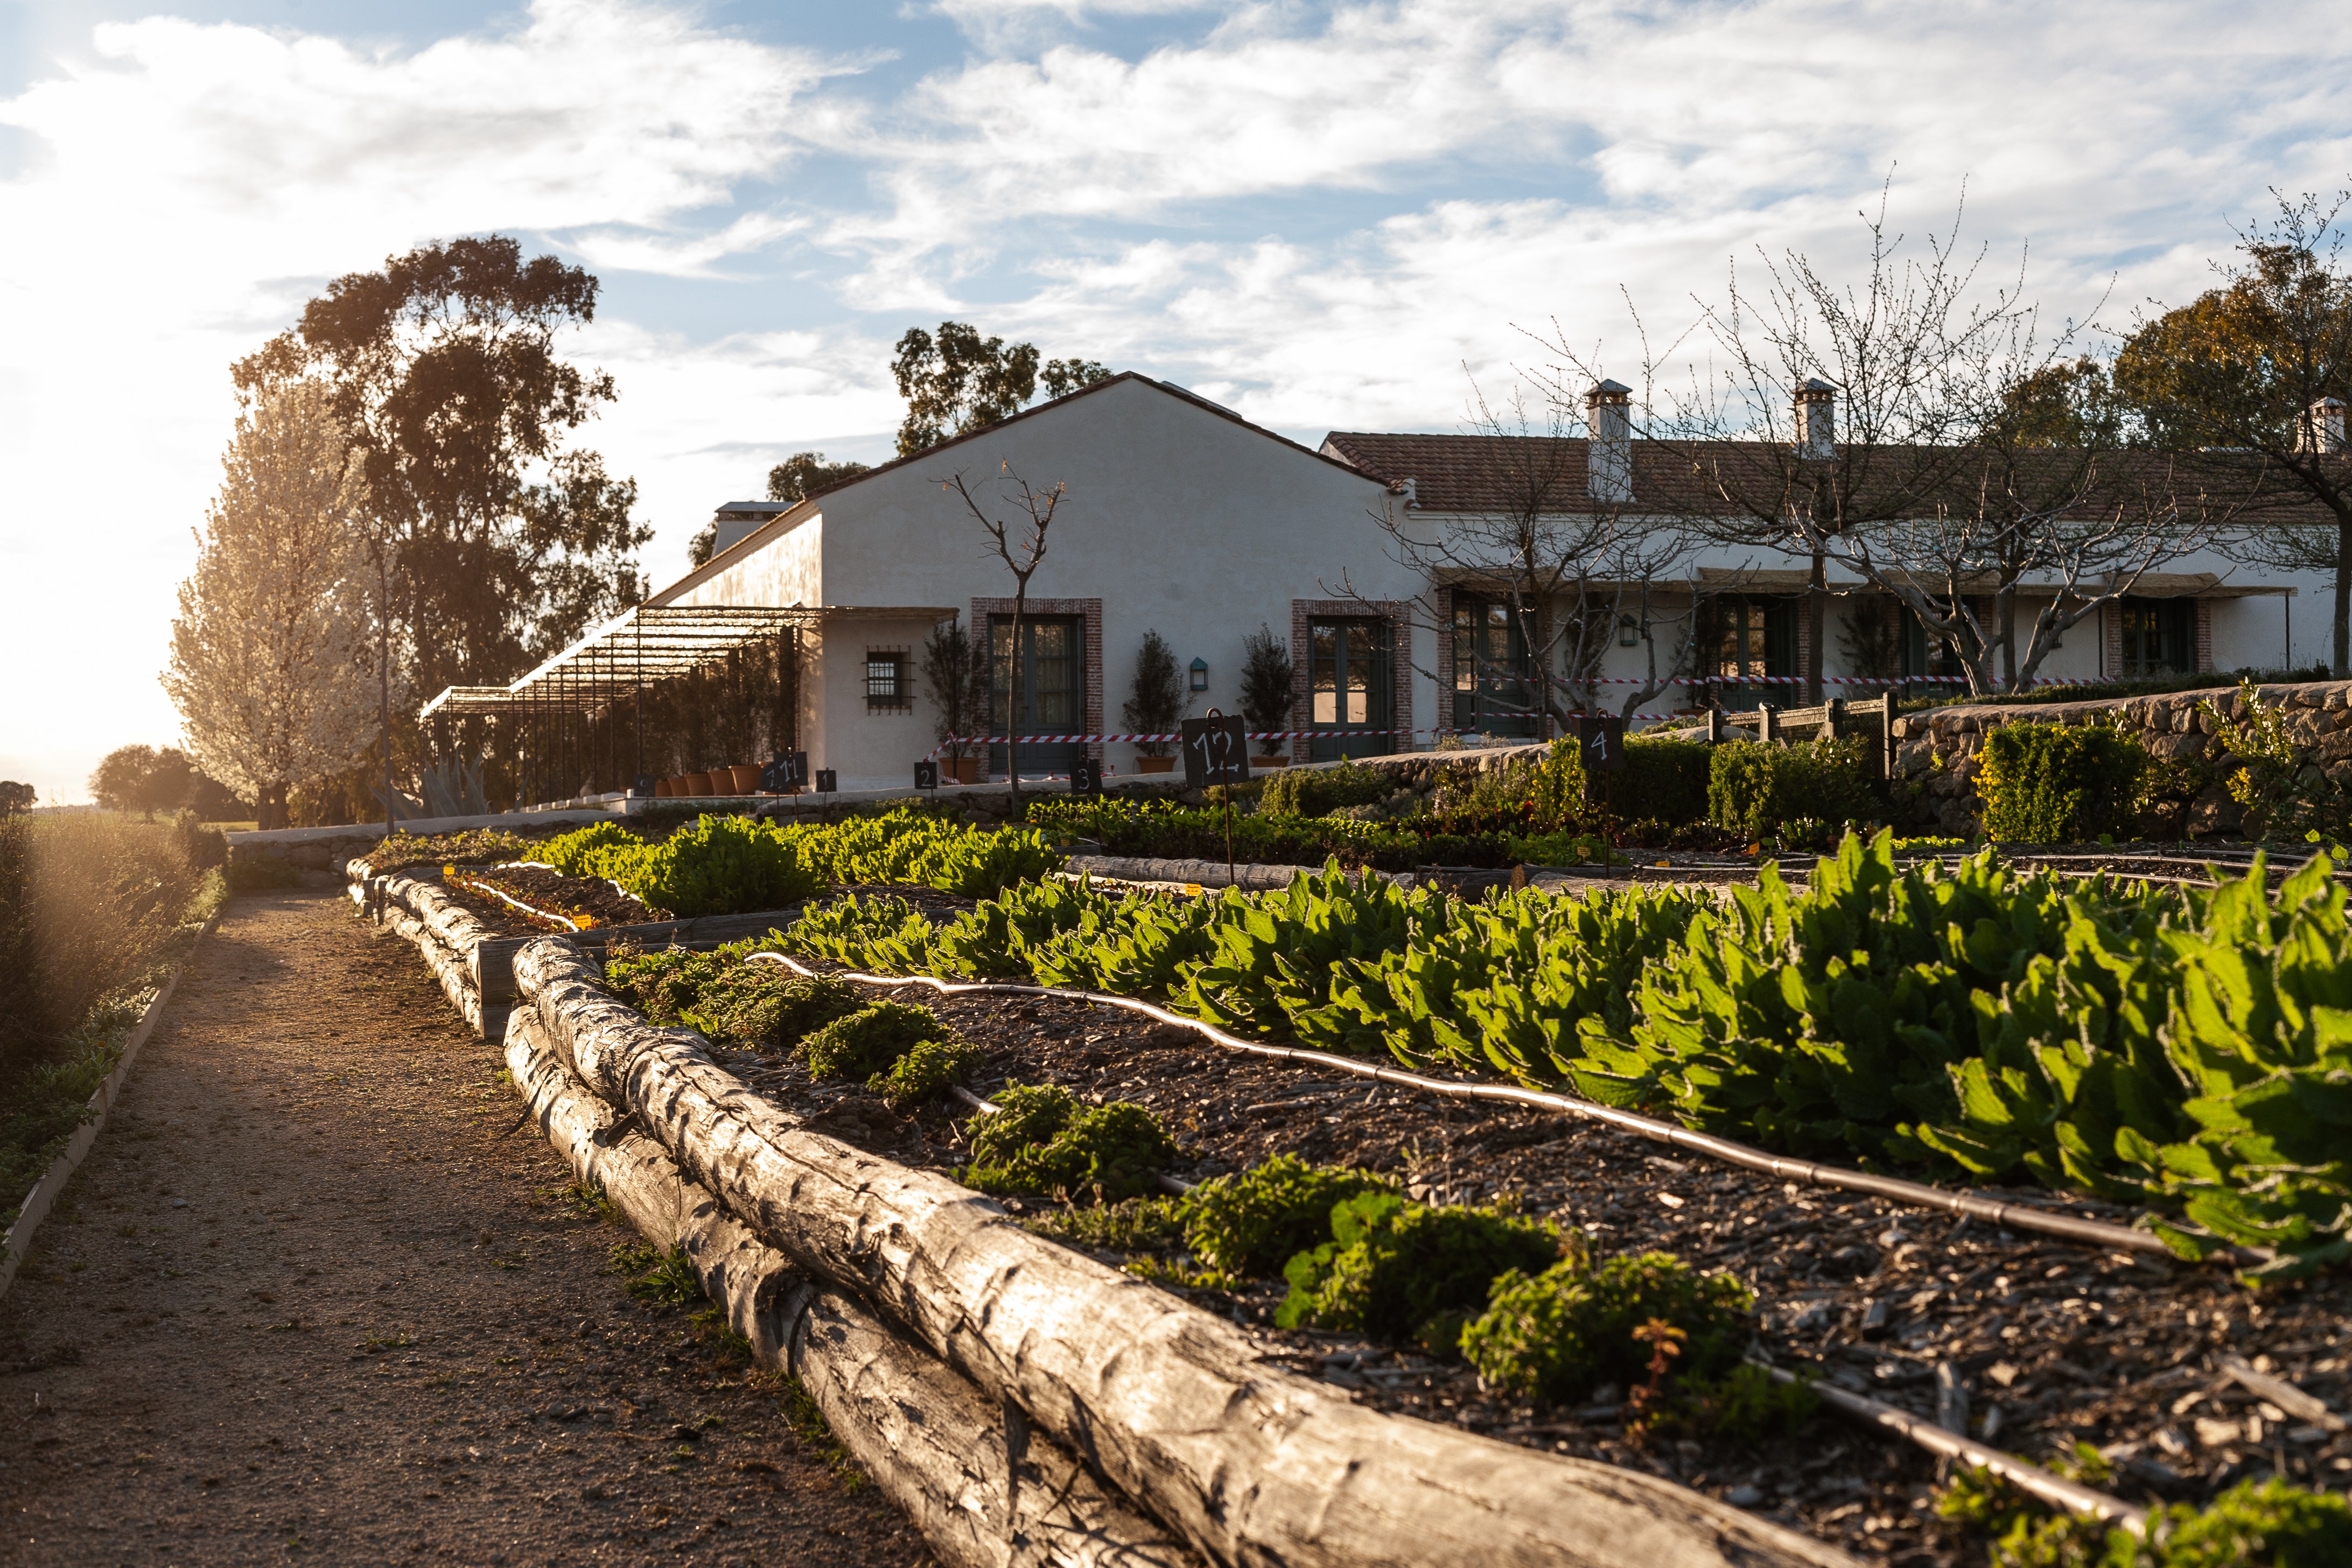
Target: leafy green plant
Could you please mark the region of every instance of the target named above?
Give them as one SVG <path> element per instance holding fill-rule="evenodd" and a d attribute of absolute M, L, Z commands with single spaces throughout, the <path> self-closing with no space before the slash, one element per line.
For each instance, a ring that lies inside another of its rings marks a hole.
<path fill-rule="evenodd" d="M 739 962 L 723 969 L 698 988 L 690 1004 L 680 1008 L 678 1020 L 715 1041 L 734 1041 L 772 1050 L 791 1050 L 805 1037 L 860 1011 L 866 1003 L 852 984 L 831 976 L 801 976 L 778 964 Z"/>
<path fill-rule="evenodd" d="M 803 900 L 821 889 L 823 880 L 802 862 L 786 833 L 747 818 L 705 816 L 658 844 L 606 847 L 597 852 L 604 874 L 651 907 L 669 910 L 683 917 L 775 909 Z"/>
<path fill-rule="evenodd" d="M 896 1109 L 931 1099 L 963 1075 L 978 1054 L 964 1043 L 949 1037 L 929 1037 L 916 1040 L 887 1070 L 876 1073 L 868 1081 L 868 1087 Z"/>
<path fill-rule="evenodd" d="M 2133 735 L 2106 726 L 2065 727 L 2041 723 L 2009 723 L 1992 731 L 1984 740 L 1976 783 L 1987 834 L 1998 842 L 2084 842 L 2126 828 L 2135 815 L 2149 757 Z"/>
<path fill-rule="evenodd" d="M 1865 745 L 1860 737 L 1844 737 L 1781 746 L 1749 741 L 1732 742 L 1713 750 L 1708 787 L 1708 815 L 1714 823 L 1759 841 L 1772 835 L 1784 824 L 1809 817 L 1833 824 L 1863 824 L 1883 816 L 1865 769 Z"/>
<path fill-rule="evenodd" d="M 1143 1107 L 1125 1102 L 1085 1106 L 1059 1086 L 1015 1087 L 997 1094 L 998 1111 L 975 1119 L 969 1131 L 972 1160 L 961 1176 L 966 1184 L 986 1193 L 1041 1193 L 1067 1202 L 1112 1201 L 1148 1194 L 1178 1150 L 1159 1120 Z"/>
<path fill-rule="evenodd" d="M 1412 1337 L 1437 1352 L 1451 1353 L 1467 1317 L 1483 1307 L 1495 1279 L 1517 1269 L 1542 1268 L 1568 1245 L 1556 1226 L 1489 1209 L 1424 1206 L 1389 1192 L 1370 1192 L 1336 1203 L 1329 1216 L 1333 1240 L 1294 1257 L 1284 1269 L 1291 1291 L 1276 1311 L 1276 1325 L 1358 1331 L 1393 1338 Z"/>
<path fill-rule="evenodd" d="M 642 1242 L 615 1247 L 611 1253 L 611 1271 L 625 1276 L 627 1292 L 639 1300 L 663 1306 L 685 1306 L 703 1300 L 706 1295 L 699 1278 L 681 1247 L 657 1247 Z"/>
<path fill-rule="evenodd" d="M 1653 1423 L 1653 1430 L 1684 1432 L 1749 1445 L 1801 1432 L 1818 1414 L 1822 1401 L 1806 1378 L 1784 1384 L 1761 1366 L 1743 1363 L 1719 1376 L 1678 1376 L 1663 1408 Z"/>
<path fill-rule="evenodd" d="M 2327 1568 L 2352 1559 L 2352 1509 L 2340 1495 L 2301 1489 L 2279 1477 L 2242 1479 L 2201 1509 L 2183 1502 L 2152 1510 L 2146 1534 L 2081 1514 L 2058 1513 L 1983 1469 L 1959 1471 L 1936 1500 L 1938 1515 L 1993 1538 L 1987 1559 L 1993 1568 Z M 2111 1468 L 2086 1442 L 2049 1467 L 2058 1473 L 2095 1485 L 2105 1483 Z"/>
<path fill-rule="evenodd" d="M 885 1000 L 839 1017 L 807 1035 L 799 1049 L 813 1074 L 821 1078 L 850 1078 L 863 1079 L 890 1071 L 921 1042 L 947 1039 L 947 1029 L 928 1007 Z"/>
<path fill-rule="evenodd" d="M 1707 822 L 1709 816 L 1709 791 L 1714 749 L 1702 742 L 1663 736 L 1630 736 L 1622 750 L 1625 766 L 1607 785 L 1621 812 L 1634 811 L 1674 826 Z"/>
<path fill-rule="evenodd" d="M 1267 780 L 1258 799 L 1258 814 L 1270 817 L 1314 818 L 1342 808 L 1380 803 L 1400 788 L 1397 776 L 1379 768 L 1344 760 L 1335 768 L 1285 771 Z"/>
<path fill-rule="evenodd" d="M 1488 1384 L 1553 1405 L 1581 1399 L 1601 1383 L 1633 1384 L 1651 1354 L 1635 1341 L 1634 1331 L 1655 1319 L 1682 1332 L 1679 1371 L 1685 1378 L 1719 1378 L 1735 1368 L 1746 1343 L 1754 1296 L 1730 1273 L 1701 1274 L 1671 1254 L 1653 1252 L 1612 1258 L 1597 1264 L 1580 1250 L 1533 1274 L 1515 1270 L 1494 1280 L 1490 1302 L 1462 1333 L 1462 1352 Z M 1714 1390 L 1717 1401 L 1743 1400 L 1743 1419 L 1759 1419 L 1770 1405 L 1751 1388 Z"/>
<path fill-rule="evenodd" d="M 1293 1154 L 1279 1154 L 1245 1172 L 1219 1176 L 1200 1184 L 1178 1205 L 1185 1244 L 1203 1262 L 1237 1278 L 1258 1278 L 1278 1273 L 1289 1258 L 1332 1239 L 1331 1215 L 1336 1203 L 1366 1194 L 1390 1191 L 1392 1184 L 1369 1172 L 1314 1164 Z"/>
<path fill-rule="evenodd" d="M 538 847 L 530 856 L 572 877 L 608 877 L 604 868 L 607 856 L 614 851 L 628 852 L 641 848 L 643 841 L 619 824 L 609 819 L 559 837 Z"/>
<path fill-rule="evenodd" d="M 1074 1206 L 1023 1221 L 1025 1227 L 1048 1237 L 1094 1248 L 1134 1254 L 1152 1252 L 1176 1243 L 1184 1232 L 1178 1200 L 1165 1197 L 1134 1197 L 1087 1206 Z"/>
<path fill-rule="evenodd" d="M 2263 702 L 2252 679 L 2243 679 L 2236 698 L 2237 717 L 2225 712 L 2210 698 L 2200 703 L 2199 710 L 2212 725 L 2217 749 L 2240 765 L 2227 776 L 2230 794 L 2245 810 L 2249 837 L 2263 837 L 2315 832 L 2339 833 L 2348 825 L 2343 799 L 2313 762 L 2299 754 L 2282 710 Z"/>

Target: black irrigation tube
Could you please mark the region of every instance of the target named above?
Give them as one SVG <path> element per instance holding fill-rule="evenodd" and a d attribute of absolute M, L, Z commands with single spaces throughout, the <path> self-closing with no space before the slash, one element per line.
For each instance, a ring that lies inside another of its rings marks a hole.
<path fill-rule="evenodd" d="M 1843 1415 L 1887 1436 L 1906 1440 L 1944 1458 L 1986 1469 L 2045 1502 L 2146 1533 L 2147 1512 L 2112 1496 L 2054 1474 L 2021 1458 L 1940 1426 L 1912 1413 L 1833 1384 L 1817 1382 L 1809 1384 L 1818 1397 Z M 963 1086 L 951 1085 L 949 1091 L 955 1100 L 982 1114 L 996 1113 L 1002 1108 Z M 929 982 L 944 990 L 1062 994 L 1045 988 L 981 985 L 950 986 L 948 983 Z M 1181 1196 L 1195 1184 L 1163 1173 L 1158 1179 L 1162 1190 Z M 1791 1384 L 1801 1381 L 1794 1373 L 1767 1363 L 1758 1363 L 1775 1381 Z M 805 974 L 815 973 L 780 953 L 761 952 L 751 956 L 781 962 Z M 882 984 L 908 983 L 908 976 L 897 980 L 854 973 L 846 978 Z"/>
<path fill-rule="evenodd" d="M 1243 1040 L 1207 1024 L 1139 999 L 1087 991 L 1003 982 L 949 983 L 931 976 L 887 976 L 851 972 L 837 977 L 885 986 L 928 985 L 942 994 L 1004 994 L 1056 998 L 1121 1008 L 1198 1033 L 1224 1048 L 1453 1098 L 1528 1106 L 1609 1125 L 1644 1138 L 1781 1179 L 1853 1191 L 1947 1214 L 2113 1249 L 2176 1256 L 2154 1232 L 2072 1216 L 1888 1176 L 1777 1156 L 1753 1147 L 1573 1097 L 1512 1085 L 1448 1081 L 1336 1054 Z M 749 958 L 773 961 L 810 977 L 823 973 L 782 952 L 760 952 Z M 2267 1254 L 2235 1248 L 2225 1254 L 2240 1260 L 2267 1260 Z"/>

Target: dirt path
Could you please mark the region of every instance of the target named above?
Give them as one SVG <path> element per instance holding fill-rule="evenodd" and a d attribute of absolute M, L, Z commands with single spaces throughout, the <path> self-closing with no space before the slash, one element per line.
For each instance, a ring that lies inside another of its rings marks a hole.
<path fill-rule="evenodd" d="M 354 922 L 348 903 L 324 888 L 238 900 L 203 947 L 99 1142 L 0 1311 L 0 1563 L 245 1563 L 298 1558 L 333 1563 L 848 1563 L 880 1568 L 926 1562 L 922 1542 L 894 1510 L 830 1468 L 824 1441 L 796 1437 L 783 1391 L 677 1309 L 635 1301 L 609 1264 L 624 1229 L 578 1210 L 562 1162 L 529 1133 L 499 1137 L 519 1111 L 492 1048 L 463 1033 L 406 944 Z"/>

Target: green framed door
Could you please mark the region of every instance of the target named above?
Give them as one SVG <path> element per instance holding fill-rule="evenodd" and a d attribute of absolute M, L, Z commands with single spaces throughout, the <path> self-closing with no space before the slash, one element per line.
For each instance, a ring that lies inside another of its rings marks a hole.
<path fill-rule="evenodd" d="M 1022 655 L 1016 670 L 1013 647 L 1013 616 L 991 616 L 992 682 L 991 734 L 1020 736 L 1085 733 L 1085 641 L 1083 616 L 1024 616 L 1021 625 Z M 1023 774 L 1067 774 L 1073 763 L 1087 754 L 1086 744 L 1075 742 L 1023 742 L 1019 751 Z M 989 768 L 1000 773 L 1006 769 L 1008 747 L 992 746 Z"/>
<path fill-rule="evenodd" d="M 1309 730 L 1333 733 L 1310 740 L 1310 760 L 1323 762 L 1347 757 L 1385 754 L 1395 750 L 1395 737 L 1384 732 L 1393 728 L 1392 669 L 1388 624 L 1378 618 L 1310 619 L 1308 629 L 1309 677 Z"/>
<path fill-rule="evenodd" d="M 1539 703 L 1534 679 L 1535 673 L 1521 622 L 1508 604 L 1457 595 L 1453 609 L 1454 663 L 1453 724 L 1457 729 L 1514 737 L 1537 735 Z"/>

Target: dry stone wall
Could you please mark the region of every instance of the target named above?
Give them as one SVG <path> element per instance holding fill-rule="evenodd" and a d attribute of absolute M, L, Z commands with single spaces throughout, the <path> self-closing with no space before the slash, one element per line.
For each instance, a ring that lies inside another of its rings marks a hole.
<path fill-rule="evenodd" d="M 1909 812 L 1911 826 L 1963 835 L 1977 827 L 1979 755 L 1987 733 L 2009 723 L 2113 724 L 2137 737 L 2179 786 L 2158 803 L 2138 826 L 2141 837 L 2158 838 L 2234 831 L 2240 826 L 2240 807 L 2230 796 L 2212 717 L 2202 710 L 2209 700 L 2221 714 L 2242 720 L 2241 695 L 2236 689 L 2209 689 L 2066 703 L 1967 705 L 1898 716 L 1895 721 L 1894 798 Z M 2263 704 L 2284 710 L 2287 731 L 2302 763 L 2301 783 L 2308 789 L 2352 793 L 2352 681 L 2266 685 L 2256 689 Z"/>

